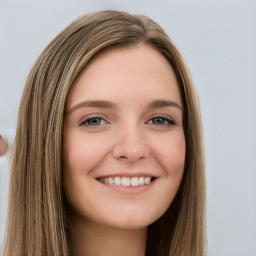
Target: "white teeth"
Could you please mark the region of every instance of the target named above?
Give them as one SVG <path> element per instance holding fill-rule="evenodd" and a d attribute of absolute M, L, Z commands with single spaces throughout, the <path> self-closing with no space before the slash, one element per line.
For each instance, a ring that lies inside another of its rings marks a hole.
<path fill-rule="evenodd" d="M 109 177 L 108 182 L 108 184 L 112 185 L 115 184 L 114 181 L 115 180 L 111 177 Z"/>
<path fill-rule="evenodd" d="M 120 177 L 115 177 L 114 180 L 115 185 L 121 185 L 121 181 Z"/>
<path fill-rule="evenodd" d="M 151 182 L 151 177 L 110 177 L 106 178 L 100 178 L 100 181 L 107 184 L 113 185 L 130 186 L 136 186 L 149 185 Z"/>
<path fill-rule="evenodd" d="M 151 180 L 151 177 L 147 177 L 144 179 L 144 183 L 147 185 L 150 184 Z"/>
<path fill-rule="evenodd" d="M 139 186 L 139 178 L 137 177 L 132 177 L 131 180 L 131 186 Z M 143 178 L 142 176 L 141 178 Z M 144 184 L 143 183 L 143 185 L 144 185 Z"/>
<path fill-rule="evenodd" d="M 139 177 L 139 185 L 144 185 L 144 177 Z"/>
<path fill-rule="evenodd" d="M 122 177 L 121 181 L 121 185 L 124 186 L 130 186 L 130 178 L 128 177 Z"/>

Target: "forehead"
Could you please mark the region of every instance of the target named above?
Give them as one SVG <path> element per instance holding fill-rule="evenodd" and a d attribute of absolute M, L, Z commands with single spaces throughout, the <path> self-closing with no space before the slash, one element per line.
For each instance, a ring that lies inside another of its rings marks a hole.
<path fill-rule="evenodd" d="M 150 98 L 168 96 L 175 100 L 181 104 L 181 100 L 178 83 L 174 72 L 168 60 L 158 51 L 149 45 L 140 44 L 131 46 L 114 48 L 106 51 L 96 56 L 85 68 L 76 79 L 71 88 L 67 101 L 68 105 L 72 104 L 75 102 L 90 99 L 104 99 L 111 96 L 115 100 L 123 98 L 132 100 L 134 96 L 151 97 Z"/>

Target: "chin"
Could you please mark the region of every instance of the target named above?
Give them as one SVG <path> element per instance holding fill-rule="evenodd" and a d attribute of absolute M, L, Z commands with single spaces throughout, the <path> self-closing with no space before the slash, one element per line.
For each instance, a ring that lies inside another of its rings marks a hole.
<path fill-rule="evenodd" d="M 112 214 L 106 219 L 103 220 L 102 224 L 114 228 L 126 230 L 137 229 L 142 229 L 147 227 L 153 223 L 161 217 L 164 213 L 164 212 L 159 213 L 158 211 L 157 213 L 151 212 L 147 212 L 140 210 L 142 211 L 132 211 L 134 212 L 125 211 L 125 213 L 116 213 L 114 218 Z"/>

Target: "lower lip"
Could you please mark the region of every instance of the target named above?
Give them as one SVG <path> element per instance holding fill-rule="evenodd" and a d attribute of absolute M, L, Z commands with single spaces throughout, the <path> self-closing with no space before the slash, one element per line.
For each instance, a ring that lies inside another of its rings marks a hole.
<path fill-rule="evenodd" d="M 105 187 L 108 188 L 112 189 L 118 192 L 120 192 L 126 194 L 134 195 L 142 193 L 147 191 L 151 189 L 154 185 L 157 179 L 155 178 L 151 183 L 147 185 L 135 186 L 126 186 L 112 185 L 98 181 L 101 184 Z"/>

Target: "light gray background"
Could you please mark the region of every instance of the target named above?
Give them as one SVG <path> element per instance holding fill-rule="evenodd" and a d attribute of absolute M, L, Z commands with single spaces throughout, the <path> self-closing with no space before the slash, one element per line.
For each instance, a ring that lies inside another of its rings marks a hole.
<path fill-rule="evenodd" d="M 127 1 L 109 0 L 96 0 L 92 1 L 80 0 L 41 0 L 37 1 L 29 0 L 0 0 L 0 130 L 0 134 L 5 134 L 11 146 L 14 136 L 17 113 L 20 98 L 26 77 L 36 58 L 50 40 L 77 16 L 90 11 L 105 9 L 119 9 L 135 13 L 146 14 L 158 22 L 167 32 L 183 55 L 188 65 L 199 96 L 203 119 L 206 154 L 207 198 L 207 226 L 208 256 L 249 256 L 256 255 L 256 142 L 256 9 L 256 1 L 250 0 L 217 0 L 213 1 L 199 0 L 153 0 L 131 0 Z M 11 151 L 11 147 L 8 154 L 0 159 L 0 245 L 2 241 L 6 215 L 8 176 L 8 164 Z"/>

